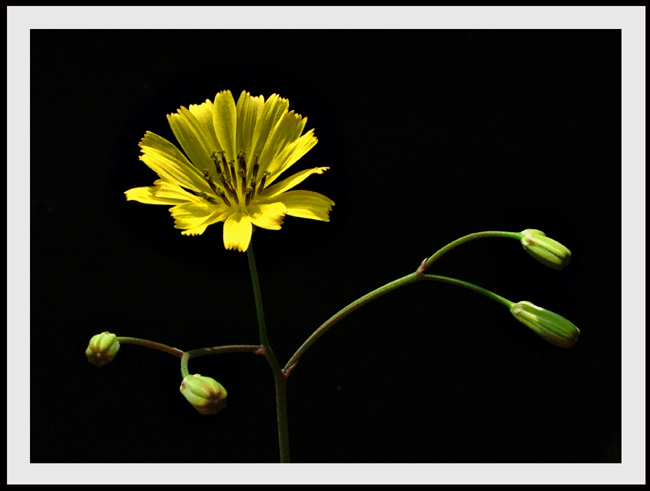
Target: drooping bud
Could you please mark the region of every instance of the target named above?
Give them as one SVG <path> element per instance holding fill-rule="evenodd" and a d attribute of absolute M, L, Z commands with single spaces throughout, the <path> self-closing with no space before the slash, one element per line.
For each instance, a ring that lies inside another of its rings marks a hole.
<path fill-rule="evenodd" d="M 543 231 L 532 229 L 527 229 L 522 232 L 521 242 L 525 250 L 533 257 L 540 262 L 554 269 L 559 270 L 564 269 L 569 263 L 571 256 L 570 250 L 558 242 L 546 236 Z"/>
<path fill-rule="evenodd" d="M 226 405 L 227 393 L 224 387 L 215 380 L 209 377 L 202 376 L 199 374 L 185 376 L 180 387 L 180 391 L 183 395 L 199 413 L 206 415 L 219 413 Z"/>
<path fill-rule="evenodd" d="M 116 335 L 107 331 L 92 337 L 86 350 L 86 355 L 89 362 L 97 366 L 102 366 L 107 364 L 114 359 L 120 347 L 120 345 Z"/>
<path fill-rule="evenodd" d="M 572 323 L 560 315 L 539 307 L 527 301 L 521 301 L 513 304 L 510 308 L 512 315 L 518 320 L 548 342 L 557 346 L 565 348 L 570 348 L 574 346 L 580 335 L 580 330 Z"/>

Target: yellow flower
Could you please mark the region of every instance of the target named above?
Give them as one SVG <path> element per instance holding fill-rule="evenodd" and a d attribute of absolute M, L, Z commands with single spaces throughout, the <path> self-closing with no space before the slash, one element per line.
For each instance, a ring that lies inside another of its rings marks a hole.
<path fill-rule="evenodd" d="M 181 229 L 183 235 L 201 235 L 210 224 L 224 222 L 223 237 L 225 248 L 246 251 L 251 239 L 253 225 L 270 230 L 280 230 L 285 215 L 325 221 L 329 221 L 329 212 L 334 202 L 319 193 L 300 190 L 289 191 L 312 174 L 321 174 L 330 167 L 320 167 L 304 170 L 273 184 L 280 175 L 288 169 L 318 142 L 311 129 L 301 137 L 307 118 L 288 110 L 289 101 L 274 94 L 265 101 L 263 96 L 253 97 L 247 92 L 242 92 L 236 104 L 230 91 L 222 91 L 216 95 L 214 103 L 208 100 L 203 104 L 180 108 L 178 112 L 167 116 L 172 130 L 188 158 L 172 143 L 153 133 L 147 132 L 140 144 L 142 152 L 140 159 L 161 177 L 151 186 L 134 188 L 125 192 L 127 199 L 149 204 L 175 205 L 169 209 L 175 220 L 175 228 Z"/>

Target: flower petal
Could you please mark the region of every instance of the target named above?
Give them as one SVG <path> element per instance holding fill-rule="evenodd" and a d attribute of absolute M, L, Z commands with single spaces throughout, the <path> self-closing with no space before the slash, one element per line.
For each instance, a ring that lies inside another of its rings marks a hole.
<path fill-rule="evenodd" d="M 230 90 L 217 93 L 214 100 L 182 108 L 168 116 L 169 123 L 179 143 L 180 147 L 153 133 L 147 132 L 140 143 L 142 154 L 139 158 L 160 176 L 153 186 L 130 189 L 125 192 L 127 199 L 153 204 L 173 205 L 170 209 L 176 226 L 185 235 L 201 235 L 212 223 L 224 221 L 223 238 L 226 249 L 248 250 L 254 226 L 275 230 L 280 229 L 286 214 L 295 216 L 327 221 L 334 202 L 320 194 L 308 191 L 289 191 L 313 173 L 322 174 L 329 167 L 320 167 L 301 171 L 273 185 L 274 181 L 318 142 L 312 130 L 301 136 L 308 119 L 288 109 L 289 101 L 274 94 L 265 101 L 263 96 L 253 97 L 246 91 L 242 91 L 236 105 Z M 226 205 L 220 187 L 226 186 L 226 194 L 233 194 L 229 178 L 238 186 L 234 205 Z M 222 152 L 228 163 L 225 169 L 217 174 L 220 165 L 214 165 L 213 152 Z M 246 155 L 247 167 L 243 162 L 233 163 L 242 153 Z M 247 194 L 253 180 L 257 185 L 257 193 Z M 248 173 L 246 180 L 238 178 L 244 167 Z M 243 201 L 245 193 L 249 199 Z"/>
<path fill-rule="evenodd" d="M 253 144 L 251 153 L 261 156 L 262 153 L 273 128 L 280 119 L 288 110 L 289 100 L 281 98 L 276 94 L 272 94 L 265 103 L 258 117 L 253 136 Z"/>
<path fill-rule="evenodd" d="M 272 164 L 272 167 L 268 169 L 271 174 L 266 182 L 271 183 L 281 174 L 287 170 L 313 147 L 318 141 L 314 134 L 314 130 L 310 129 L 307 133 L 291 143 L 290 145 L 286 146 L 282 152 L 275 158 Z"/>
<path fill-rule="evenodd" d="M 296 114 L 297 118 L 301 118 L 298 124 L 297 124 L 289 138 L 289 142 L 293 142 L 297 139 L 299 138 L 303 131 L 307 121 L 307 118 L 302 116 L 298 114 Z"/>
<path fill-rule="evenodd" d="M 329 221 L 329 212 L 334 204 L 334 202 L 325 196 L 315 192 L 299 190 L 285 192 L 280 197 L 281 202 L 286 206 L 287 210 L 286 214 L 292 216 L 325 221 Z"/>
<path fill-rule="evenodd" d="M 141 187 L 129 189 L 125 193 L 127 201 L 132 200 L 147 204 L 157 204 L 162 205 L 177 204 L 186 202 L 188 200 L 185 200 L 157 197 L 155 194 L 158 188 L 155 186 L 148 186 L 146 187 Z"/>
<path fill-rule="evenodd" d="M 237 212 L 230 215 L 226 220 L 224 224 L 223 237 L 225 249 L 235 249 L 244 252 L 248 249 L 252 234 L 252 225 L 250 217 L 241 212 Z"/>
<path fill-rule="evenodd" d="M 183 203 L 169 209 L 175 220 L 174 228 L 187 230 L 183 234 L 197 235 L 202 233 L 208 225 L 224 220 L 230 212 L 230 208 L 225 205 L 212 205 L 206 202 Z"/>
<path fill-rule="evenodd" d="M 202 235 L 205 231 L 206 230 L 208 225 L 202 225 L 197 227 L 189 229 L 183 230 L 181 232 L 182 235 L 191 236 Z"/>
<path fill-rule="evenodd" d="M 254 204 L 248 207 L 248 212 L 254 225 L 265 229 L 274 230 L 279 230 L 283 222 L 287 209 L 285 205 L 281 202 L 273 202 L 275 203 Z"/>
<path fill-rule="evenodd" d="M 292 112 L 285 113 L 272 130 L 263 149 L 259 159 L 260 172 L 268 171 L 273 173 L 276 166 L 274 164 L 275 157 L 283 151 L 285 147 L 291 143 L 291 139 L 296 129 L 301 126 L 303 118 L 299 115 Z"/>
<path fill-rule="evenodd" d="M 250 162 L 252 159 L 251 150 L 253 143 L 253 136 L 259 113 L 264 104 L 264 100 L 263 96 L 251 97 L 249 92 L 243 91 L 241 94 L 237 103 L 237 138 L 236 153 L 243 151 Z"/>
<path fill-rule="evenodd" d="M 324 171 L 329 169 L 329 167 L 318 167 L 316 168 L 308 169 L 298 172 L 276 184 L 267 188 L 261 193 L 261 197 L 268 198 L 276 196 L 296 186 L 312 174 L 322 174 Z"/>
<path fill-rule="evenodd" d="M 207 169 L 213 176 L 216 176 L 215 166 L 213 161 L 210 156 L 214 151 L 222 149 L 215 144 L 216 136 L 213 132 L 212 122 L 210 119 L 210 126 L 207 126 L 198 119 L 193 112 L 182 106 L 177 113 L 169 114 L 167 117 L 171 128 L 186 154 L 197 169 L 201 172 Z M 200 114 L 204 112 L 204 109 L 196 110 L 194 111 Z M 207 110 L 208 109 L 207 102 L 201 105 Z"/>
<path fill-rule="evenodd" d="M 213 117 L 213 122 L 218 141 L 226 155 L 228 161 L 235 159 L 236 153 L 237 109 L 231 92 L 227 90 L 218 93 L 215 98 Z"/>
<path fill-rule="evenodd" d="M 176 185 L 162 180 L 157 180 L 155 183 L 156 192 L 155 194 L 156 198 L 165 199 L 170 201 L 173 200 L 178 203 L 194 202 L 205 203 L 204 199 L 191 193 Z"/>
<path fill-rule="evenodd" d="M 206 102 L 198 105 L 193 104 L 189 105 L 189 110 L 204 129 L 205 134 L 208 138 L 209 146 L 211 149 L 219 151 L 221 148 L 217 139 L 213 121 L 214 107 L 212 101 L 206 99 Z"/>
<path fill-rule="evenodd" d="M 167 181 L 173 182 L 190 190 L 212 193 L 212 191 L 202 175 L 186 158 L 177 147 L 165 139 L 151 132 L 147 132 L 140 144 L 143 154 L 139 158 L 162 178 Z"/>

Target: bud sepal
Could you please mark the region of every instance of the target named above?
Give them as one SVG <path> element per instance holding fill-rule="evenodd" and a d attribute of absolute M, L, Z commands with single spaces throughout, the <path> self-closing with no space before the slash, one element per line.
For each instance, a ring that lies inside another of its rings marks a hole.
<path fill-rule="evenodd" d="M 120 344 L 115 334 L 106 331 L 92 337 L 86 350 L 86 355 L 89 362 L 97 366 L 102 366 L 111 362 L 115 357 L 120 347 Z"/>
<path fill-rule="evenodd" d="M 182 382 L 180 387 L 180 391 L 183 395 L 198 412 L 204 415 L 215 414 L 222 410 L 226 406 L 227 392 L 225 388 L 217 381 L 209 377 L 202 376 L 199 374 L 190 374 L 185 377 Z"/>
<path fill-rule="evenodd" d="M 521 243 L 525 250 L 534 258 L 547 266 L 557 270 L 563 270 L 569 263 L 571 258 L 571 254 L 570 250 L 560 243 L 546 236 L 544 232 L 534 229 L 527 229 L 522 232 Z"/>
<path fill-rule="evenodd" d="M 572 323 L 560 315 L 539 307 L 527 301 L 522 301 L 511 304 L 510 311 L 514 317 L 548 342 L 556 346 L 564 348 L 570 348 L 574 346 L 580 335 L 580 330 Z"/>

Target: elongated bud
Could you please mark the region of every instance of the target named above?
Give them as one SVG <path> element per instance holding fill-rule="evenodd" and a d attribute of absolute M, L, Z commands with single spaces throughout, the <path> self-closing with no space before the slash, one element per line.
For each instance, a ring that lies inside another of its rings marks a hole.
<path fill-rule="evenodd" d="M 575 345 L 580 335 L 580 330 L 572 323 L 560 315 L 539 307 L 527 301 L 521 301 L 511 306 L 510 311 L 515 318 L 528 327 L 541 337 L 550 343 L 563 348 L 570 348 Z"/>
<path fill-rule="evenodd" d="M 187 375 L 183 380 L 180 387 L 180 391 L 183 395 L 199 413 L 206 415 L 217 413 L 226 406 L 227 392 L 224 387 L 215 380 L 209 377 L 202 376 L 199 374 Z"/>
<path fill-rule="evenodd" d="M 525 250 L 533 257 L 540 262 L 554 269 L 559 270 L 564 269 L 569 263 L 571 256 L 570 250 L 558 242 L 546 236 L 543 231 L 532 229 L 527 229 L 522 232 L 521 242 Z"/>
<path fill-rule="evenodd" d="M 97 366 L 102 366 L 112 361 L 115 357 L 120 347 L 120 345 L 116 335 L 107 331 L 92 337 L 86 350 L 86 355 L 89 362 Z"/>

